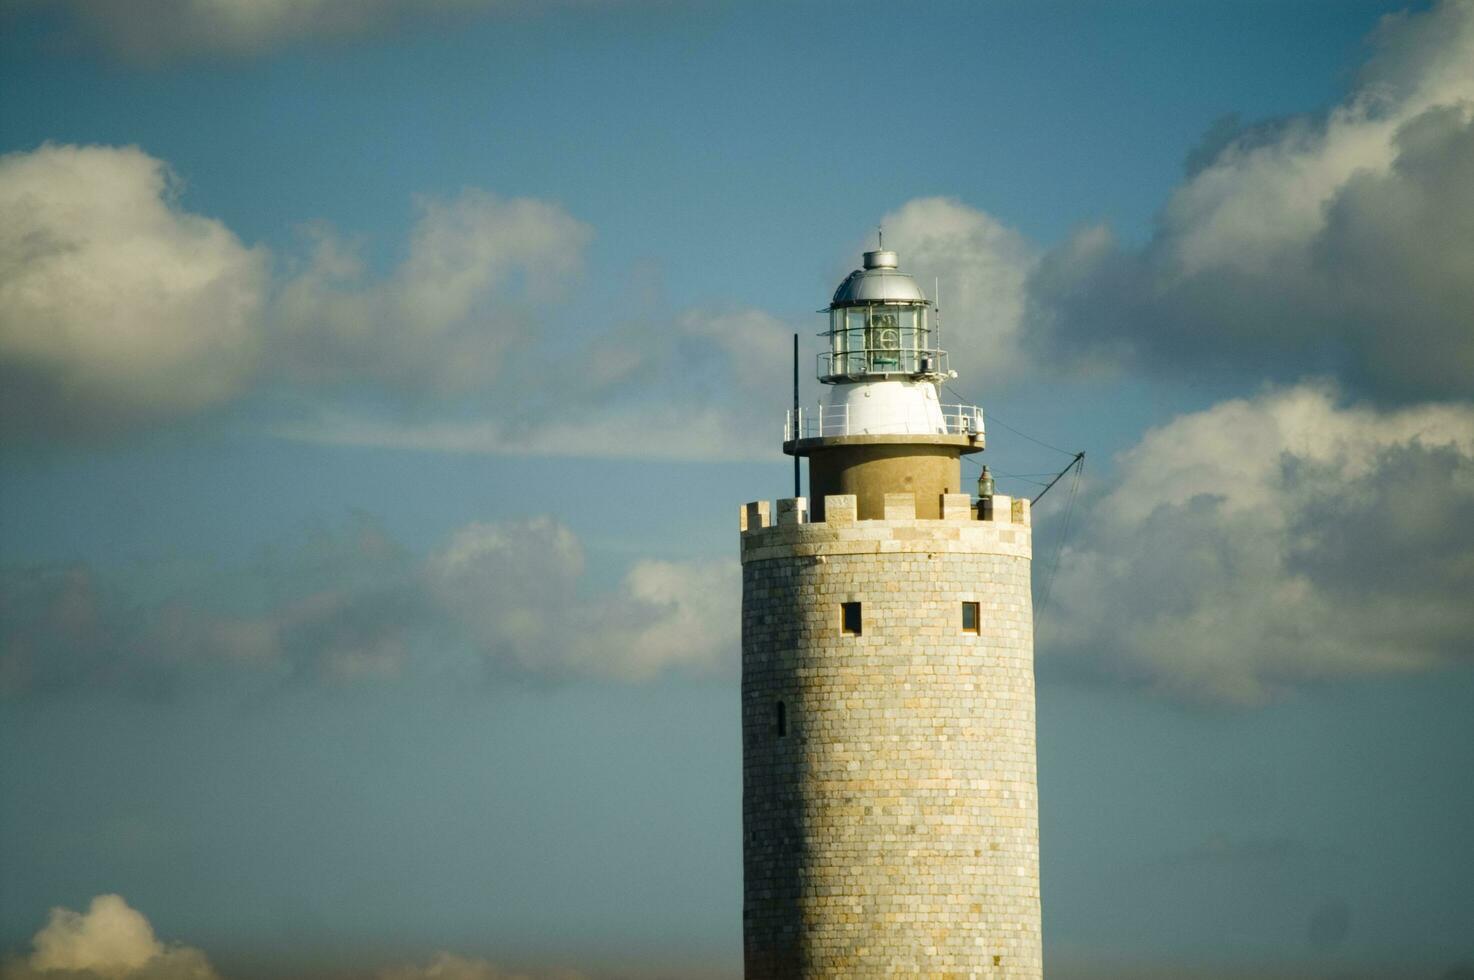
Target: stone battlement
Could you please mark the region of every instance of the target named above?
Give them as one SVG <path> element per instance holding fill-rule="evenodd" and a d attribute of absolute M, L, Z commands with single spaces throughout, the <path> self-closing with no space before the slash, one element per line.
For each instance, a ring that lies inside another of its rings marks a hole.
<path fill-rule="evenodd" d="M 886 494 L 884 520 L 857 520 L 855 495 L 828 495 L 824 501 L 826 521 L 809 523 L 806 497 L 778 499 L 775 523 L 769 501 L 753 501 L 740 508 L 742 563 L 784 557 L 816 557 L 873 553 L 943 553 L 998 554 L 1031 559 L 1030 501 L 999 495 L 984 499 L 979 516 L 967 494 L 941 494 L 941 519 L 917 519 L 914 494 Z"/>

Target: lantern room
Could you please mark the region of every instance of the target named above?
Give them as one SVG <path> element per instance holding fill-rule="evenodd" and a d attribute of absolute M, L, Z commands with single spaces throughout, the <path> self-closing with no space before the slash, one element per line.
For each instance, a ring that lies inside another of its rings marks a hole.
<path fill-rule="evenodd" d="M 934 346 L 929 312 L 931 304 L 910 275 L 899 272 L 896 252 L 882 249 L 864 253 L 863 268 L 853 271 L 839 286 L 829 307 L 828 349 L 819 355 L 818 379 L 825 384 L 887 379 L 938 379 L 946 374 L 946 354 Z"/>

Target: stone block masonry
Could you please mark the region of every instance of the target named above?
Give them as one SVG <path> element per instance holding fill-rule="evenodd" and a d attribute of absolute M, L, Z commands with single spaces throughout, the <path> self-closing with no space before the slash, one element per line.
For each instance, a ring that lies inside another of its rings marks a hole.
<path fill-rule="evenodd" d="M 776 524 L 765 501 L 743 508 L 742 691 L 745 957 L 747 978 L 933 977 L 938 978 L 1035 978 L 1042 977 L 1029 512 L 1019 501 L 995 500 L 977 520 L 964 495 L 939 500 L 940 519 L 914 519 L 915 503 L 887 494 L 884 520 L 857 520 L 854 496 L 829 496 L 823 523 L 806 523 L 803 500 L 778 502 Z M 846 603 L 859 603 L 858 631 L 843 616 Z M 976 603 L 979 616 L 966 628 L 962 604 Z"/>

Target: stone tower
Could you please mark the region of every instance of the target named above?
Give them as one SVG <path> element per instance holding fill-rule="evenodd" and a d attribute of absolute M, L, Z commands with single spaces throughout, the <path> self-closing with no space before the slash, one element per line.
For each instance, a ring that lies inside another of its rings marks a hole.
<path fill-rule="evenodd" d="M 819 355 L 819 380 L 827 386 L 816 414 L 790 414 L 784 452 L 809 457 L 811 515 L 806 497 L 749 503 L 741 511 L 744 934 L 748 980 L 909 975 L 964 978 L 1042 977 L 1029 502 L 986 493 L 976 505 L 960 488 L 960 456 L 984 449 L 982 413 L 974 407 L 941 404 L 937 387 L 952 374 L 934 340 L 927 299 L 889 250 L 866 253 L 864 265 L 841 284 L 829 309 L 828 349 Z"/>

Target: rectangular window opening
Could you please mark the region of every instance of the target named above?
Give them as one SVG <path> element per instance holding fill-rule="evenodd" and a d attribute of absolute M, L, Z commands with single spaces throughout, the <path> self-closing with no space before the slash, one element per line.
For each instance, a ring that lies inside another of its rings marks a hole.
<path fill-rule="evenodd" d="M 776 729 L 778 737 L 785 737 L 787 733 L 786 705 L 784 701 L 780 700 L 776 704 Z"/>
<path fill-rule="evenodd" d="M 841 606 L 841 627 L 844 634 L 857 636 L 862 634 L 861 602 L 843 602 Z"/>
<path fill-rule="evenodd" d="M 962 602 L 961 626 L 963 633 L 980 634 L 980 610 L 978 602 Z"/>

